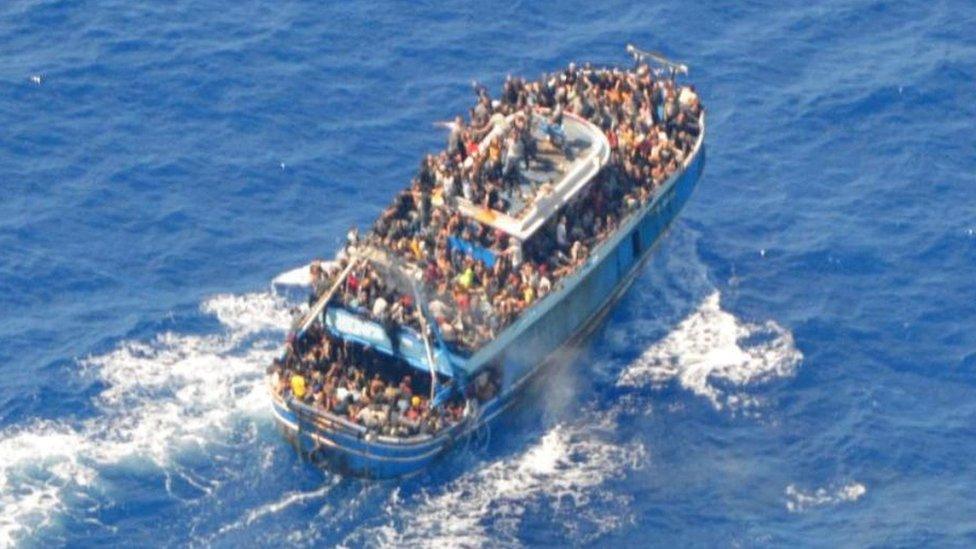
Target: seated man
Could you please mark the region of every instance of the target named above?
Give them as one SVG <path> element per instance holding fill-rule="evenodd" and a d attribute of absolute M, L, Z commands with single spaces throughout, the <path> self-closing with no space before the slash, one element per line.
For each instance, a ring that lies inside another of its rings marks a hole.
<path fill-rule="evenodd" d="M 356 420 L 361 424 L 368 429 L 380 429 L 386 422 L 386 414 L 384 411 L 382 406 L 377 404 L 373 404 L 363 407 L 356 415 Z"/>

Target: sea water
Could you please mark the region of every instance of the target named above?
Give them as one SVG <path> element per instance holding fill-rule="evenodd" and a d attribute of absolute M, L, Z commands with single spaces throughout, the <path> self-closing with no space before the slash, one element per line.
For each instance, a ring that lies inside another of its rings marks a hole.
<path fill-rule="evenodd" d="M 970 2 L 625 2 L 376 4 L 197 2 L 157 3 L 13 0 L 0 6 L 0 391 L 0 546 L 96 545 L 578 545 L 970 545 L 976 542 L 976 466 L 976 140 L 972 135 L 976 98 L 976 7 Z M 274 428 L 262 374 L 277 350 L 297 298 L 270 290 L 272 279 L 335 252 L 350 225 L 366 226 L 408 181 L 423 154 L 444 147 L 446 134 L 435 125 L 472 105 L 471 79 L 496 88 L 508 73 L 533 77 L 571 62 L 625 63 L 628 41 L 686 62 L 709 112 L 707 167 L 694 196 L 631 290 L 579 358 L 550 372 L 513 413 L 427 471 L 403 481 L 367 482 L 339 477 L 303 463 Z"/>

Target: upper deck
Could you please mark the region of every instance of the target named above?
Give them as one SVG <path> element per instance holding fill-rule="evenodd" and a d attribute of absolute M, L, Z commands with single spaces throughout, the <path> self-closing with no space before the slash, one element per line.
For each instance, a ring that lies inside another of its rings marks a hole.
<path fill-rule="evenodd" d="M 584 188 L 610 159 L 610 145 L 604 133 L 595 125 L 572 113 L 565 113 L 561 129 L 566 143 L 561 147 L 555 146 L 549 142 L 545 127 L 550 123 L 542 116 L 533 116 L 530 133 L 537 152 L 528 167 L 520 171 L 517 185 L 502 192 L 508 206 L 507 211 L 501 211 L 474 204 L 462 198 L 457 199 L 456 207 L 463 215 L 524 241 L 529 237 Z M 482 148 L 505 129 L 498 128 L 482 141 Z"/>
<path fill-rule="evenodd" d="M 572 274 L 583 269 L 631 212 L 659 198 L 658 192 L 694 157 L 702 134 L 701 108 L 695 92 L 651 73 L 644 64 L 633 71 L 602 69 L 565 73 L 544 83 L 552 88 L 547 94 L 539 92 L 540 86 L 521 83 L 522 99 L 505 104 L 495 101 L 476 127 L 456 121 L 447 152 L 427 157 L 410 190 L 401 192 L 362 240 L 353 235 L 341 254 L 347 271 L 320 278 L 333 284 L 301 322 L 302 331 L 320 314 L 323 325 L 342 338 L 354 331 L 364 345 L 389 351 L 419 369 L 426 366 L 447 374 L 436 354 L 442 348 L 461 360 L 443 360 L 455 366 L 482 350 L 550 294 L 566 286 Z M 332 308 L 341 308 L 376 326 L 355 325 L 337 313 L 331 318 L 324 314 L 333 293 L 338 293 Z M 592 121 L 577 114 L 565 101 L 576 90 L 591 106 Z M 600 174 L 611 163 L 628 162 L 627 169 Z M 611 141 L 623 152 L 618 156 L 611 154 Z M 401 341 L 406 332 L 417 336 L 411 341 Z M 538 230 L 548 223 L 553 230 Z"/>

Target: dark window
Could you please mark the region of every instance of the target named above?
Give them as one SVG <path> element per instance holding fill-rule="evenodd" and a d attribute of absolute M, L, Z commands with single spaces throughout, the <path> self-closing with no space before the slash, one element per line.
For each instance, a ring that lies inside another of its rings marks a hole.
<path fill-rule="evenodd" d="M 631 235 L 631 239 L 633 255 L 636 260 L 640 255 L 641 249 L 641 239 L 639 230 L 635 230 Z"/>

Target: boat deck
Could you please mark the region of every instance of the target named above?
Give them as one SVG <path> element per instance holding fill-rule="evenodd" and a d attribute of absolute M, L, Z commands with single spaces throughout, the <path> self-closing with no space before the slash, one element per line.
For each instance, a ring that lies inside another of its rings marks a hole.
<path fill-rule="evenodd" d="M 580 125 L 575 120 L 564 126 L 566 134 L 566 143 L 563 150 L 551 144 L 539 123 L 533 124 L 531 135 L 536 144 L 536 153 L 535 158 L 530 159 L 528 168 L 521 167 L 518 178 L 519 182 L 513 190 L 507 190 L 502 193 L 510 205 L 507 211 L 501 212 L 518 219 L 533 202 L 543 186 L 547 183 L 554 185 L 568 175 L 576 159 L 585 158 L 597 145 L 590 132 L 582 131 Z"/>
<path fill-rule="evenodd" d="M 565 146 L 561 149 L 549 143 L 542 126 L 546 120 L 537 116 L 533 121 L 531 134 L 536 144 L 536 154 L 527 169 L 520 165 L 519 183 L 502 194 L 509 204 L 508 211 L 499 211 L 473 204 L 463 199 L 458 200 L 458 208 L 464 215 L 525 241 L 562 206 L 575 196 L 609 160 L 610 148 L 607 139 L 598 127 L 571 114 L 565 114 L 562 127 L 565 137 Z"/>

